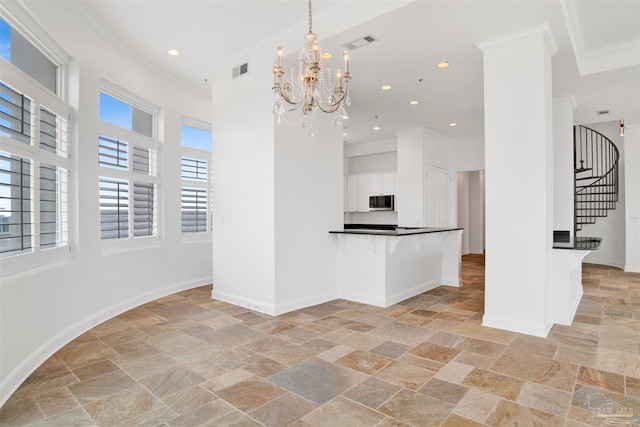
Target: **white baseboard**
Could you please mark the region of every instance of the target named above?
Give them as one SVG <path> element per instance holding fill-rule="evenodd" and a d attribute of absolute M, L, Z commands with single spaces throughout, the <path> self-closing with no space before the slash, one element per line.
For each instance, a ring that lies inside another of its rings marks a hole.
<path fill-rule="evenodd" d="M 569 313 L 564 313 L 554 319 L 554 322 L 558 324 L 570 326 L 572 324 L 580 302 L 583 295 L 583 291 L 581 286 L 579 293 L 574 301 L 573 301 L 571 309 Z"/>
<path fill-rule="evenodd" d="M 336 292 L 329 292 L 286 302 L 273 304 L 226 292 L 217 291 L 214 286 L 212 293 L 212 298 L 238 306 L 246 308 L 272 316 L 277 316 L 282 314 L 334 300 L 339 298 Z"/>
<path fill-rule="evenodd" d="M 207 277 L 176 284 L 144 293 L 120 302 L 82 319 L 61 331 L 55 336 L 43 344 L 34 352 L 22 361 L 0 384 L 0 408 L 5 403 L 31 373 L 61 348 L 76 338 L 97 325 L 131 309 L 156 299 L 182 291 L 212 283 L 212 277 Z"/>
<path fill-rule="evenodd" d="M 544 323 L 524 322 L 520 320 L 506 318 L 499 316 L 484 314 L 482 322 L 482 326 L 485 326 L 524 334 L 541 337 L 546 337 L 551 329 L 552 324 L 545 325 Z"/>
<path fill-rule="evenodd" d="M 245 297 L 230 293 L 216 290 L 215 285 L 212 292 L 212 298 L 218 300 L 241 307 L 247 308 L 255 311 L 273 316 L 276 316 L 276 309 L 274 304 Z"/>
<path fill-rule="evenodd" d="M 385 308 L 410 298 L 414 296 L 435 288 L 443 284 L 439 281 L 434 281 L 417 285 L 408 289 L 403 290 L 390 295 L 382 296 L 375 295 L 358 292 L 347 291 L 343 290 L 339 291 L 339 298 L 345 299 L 351 301 L 379 307 L 383 307 Z"/>
<path fill-rule="evenodd" d="M 390 295 L 387 295 L 385 299 L 385 307 L 388 307 L 392 305 L 410 298 L 421 293 L 428 291 L 442 285 L 441 280 L 426 282 Z"/>
<path fill-rule="evenodd" d="M 624 267 L 624 271 L 626 272 L 633 273 L 640 273 L 640 265 L 634 265 L 626 264 Z"/>

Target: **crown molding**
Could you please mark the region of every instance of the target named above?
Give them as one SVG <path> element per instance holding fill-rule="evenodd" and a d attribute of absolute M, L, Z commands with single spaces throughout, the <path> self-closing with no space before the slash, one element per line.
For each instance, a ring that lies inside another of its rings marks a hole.
<path fill-rule="evenodd" d="M 511 33 L 476 43 L 476 46 L 483 52 L 485 52 L 495 48 L 517 43 L 527 40 L 542 37 L 551 55 L 554 55 L 558 50 L 558 46 L 550 27 L 549 22 L 519 31 Z"/>

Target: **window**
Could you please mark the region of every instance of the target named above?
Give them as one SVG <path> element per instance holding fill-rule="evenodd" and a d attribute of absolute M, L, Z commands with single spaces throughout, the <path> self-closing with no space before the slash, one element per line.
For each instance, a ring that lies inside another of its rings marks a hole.
<path fill-rule="evenodd" d="M 129 247 L 128 241 L 158 235 L 158 192 L 157 159 L 160 142 L 154 139 L 157 108 L 131 94 L 107 82 L 103 82 L 105 89 L 100 92 L 100 132 L 98 136 L 98 164 L 100 169 L 99 188 L 100 238 L 104 241 L 119 241 Z"/>
<path fill-rule="evenodd" d="M 57 94 L 58 72 L 58 66 L 52 61 L 40 50 L 2 19 L 0 19 L 0 56 L 52 92 Z"/>
<path fill-rule="evenodd" d="M 7 69 L 0 84 L 0 140 L 2 147 L 0 154 L 0 255 L 2 274 L 9 274 L 39 265 L 69 258 L 69 231 L 68 208 L 69 166 L 68 133 L 70 110 L 60 99 L 41 89 L 39 85 L 16 70 Z"/>
<path fill-rule="evenodd" d="M 199 233 L 208 237 L 205 233 L 211 229 L 211 172 L 210 168 L 211 162 L 211 149 L 212 133 L 208 124 L 193 120 L 185 119 L 188 124 L 183 124 L 181 128 L 181 143 L 182 147 L 181 168 L 181 177 L 182 181 L 181 192 L 181 227 L 182 233 Z"/>

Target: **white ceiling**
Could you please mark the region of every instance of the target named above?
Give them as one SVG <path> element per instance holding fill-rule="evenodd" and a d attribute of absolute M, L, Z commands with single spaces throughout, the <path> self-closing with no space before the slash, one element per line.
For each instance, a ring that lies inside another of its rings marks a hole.
<path fill-rule="evenodd" d="M 627 123 L 640 123 L 640 3 L 636 0 L 604 0 L 582 1 L 554 0 L 478 0 L 408 1 L 358 0 L 324 1 L 316 0 L 313 5 L 314 27 L 324 51 L 332 52 L 338 62 L 343 44 L 366 35 L 373 35 L 379 41 L 351 52 L 351 107 L 347 110 L 351 118 L 345 122 L 346 141 L 352 143 L 392 138 L 397 131 L 423 126 L 453 140 L 481 139 L 483 135 L 483 94 L 482 55 L 475 43 L 548 22 L 560 49 L 553 59 L 553 97 L 573 96 L 577 102 L 576 123 L 584 123 L 625 118 Z M 132 0 L 70 0 L 66 3 L 98 32 L 141 63 L 206 92 L 215 91 L 216 82 L 207 81 L 212 70 L 230 57 L 259 45 L 274 51 L 279 42 L 298 32 L 300 42 L 307 28 L 307 2 L 303 0 L 290 1 Z M 596 118 L 595 111 L 605 109 L 612 111 L 609 118 Z M 435 64 L 445 60 L 452 64 L 448 69 L 438 69 Z M 170 48 L 179 49 L 181 56 L 171 57 L 166 52 Z M 392 90 L 384 92 L 379 89 L 382 84 L 391 84 Z M 388 13 L 368 20 L 385 7 Z M 409 100 L 419 100 L 418 106 L 409 106 Z M 344 22 L 358 22 L 351 29 Z M 375 123 L 383 129 L 372 131 Z M 37 0 L 26 0 L 27 7 Z"/>

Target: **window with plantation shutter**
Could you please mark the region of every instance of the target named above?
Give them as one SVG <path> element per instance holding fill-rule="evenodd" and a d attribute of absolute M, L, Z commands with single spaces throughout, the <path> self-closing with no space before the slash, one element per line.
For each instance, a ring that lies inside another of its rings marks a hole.
<path fill-rule="evenodd" d="M 31 125 L 32 121 L 31 108 L 32 102 L 29 97 L 12 89 L 3 82 L 0 82 L 0 135 L 28 144 L 31 144 Z"/>
<path fill-rule="evenodd" d="M 5 152 L 0 152 L 0 216 L 2 220 L 2 228 L 0 234 L 0 257 L 5 257 L 31 251 L 33 245 L 32 224 L 31 171 L 32 171 L 31 160 Z"/>
<path fill-rule="evenodd" d="M 98 160 L 101 167 L 104 167 L 127 170 L 128 166 L 128 143 L 120 140 L 101 135 L 99 137 L 99 156 Z"/>
<path fill-rule="evenodd" d="M 118 180 L 102 177 L 99 179 L 100 221 L 101 240 L 116 239 L 129 237 L 129 183 L 125 180 Z"/>
<path fill-rule="evenodd" d="M 181 177 L 182 181 L 181 192 L 181 229 L 183 234 L 191 236 L 185 239 L 192 241 L 211 238 L 207 233 L 211 228 L 212 197 L 211 188 L 211 154 L 212 134 L 210 124 L 191 119 L 183 119 L 186 123 L 182 125 L 181 132 Z"/>
<path fill-rule="evenodd" d="M 181 159 L 181 173 L 182 179 L 188 180 L 201 181 L 206 182 L 208 178 L 207 169 L 207 161 L 203 159 L 192 158 L 183 156 Z"/>
<path fill-rule="evenodd" d="M 38 47 L 26 37 L 18 33 L 4 20 L 0 18 L 0 31 L 10 35 L 0 54 L 0 178 L 0 276 L 5 276 L 52 263 L 71 259 L 68 208 L 68 195 L 70 168 L 69 132 L 72 109 L 56 93 L 59 85 L 58 78 L 65 75 L 62 62 L 53 63 L 49 58 L 61 58 L 49 51 L 45 53 L 42 40 L 38 40 Z"/>
<path fill-rule="evenodd" d="M 68 244 L 68 172 L 66 168 L 44 163 L 41 162 L 39 171 L 40 191 L 40 249 L 53 248 Z"/>
<path fill-rule="evenodd" d="M 155 214 L 156 210 L 155 205 L 155 186 L 151 183 L 140 183 L 136 182 L 134 185 L 134 193 L 133 197 L 134 209 L 134 236 L 151 236 L 155 234 Z"/>
<path fill-rule="evenodd" d="M 155 107 L 104 80 L 109 94 L 100 91 L 100 132 L 98 138 L 98 161 L 100 168 L 100 200 L 101 240 L 113 242 L 104 244 L 107 251 L 111 248 L 120 249 L 143 245 L 153 244 L 154 240 L 149 238 L 158 236 L 158 162 L 159 142 L 151 137 L 155 134 L 155 115 L 146 111 L 155 111 Z"/>
<path fill-rule="evenodd" d="M 207 193 L 206 189 L 187 188 L 183 187 L 181 197 L 181 211 L 182 233 L 190 233 L 203 232 L 207 231 L 207 214 L 208 210 L 207 203 Z"/>

